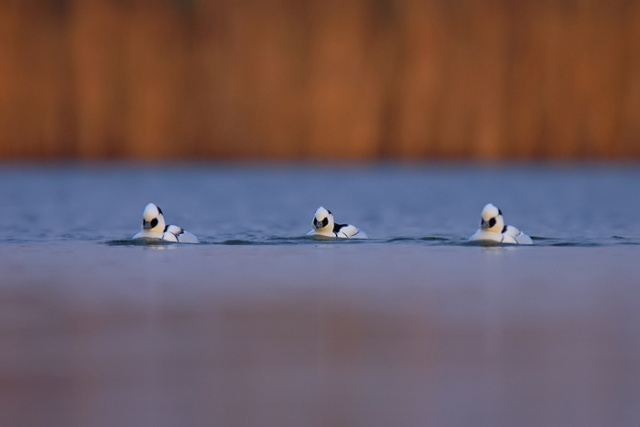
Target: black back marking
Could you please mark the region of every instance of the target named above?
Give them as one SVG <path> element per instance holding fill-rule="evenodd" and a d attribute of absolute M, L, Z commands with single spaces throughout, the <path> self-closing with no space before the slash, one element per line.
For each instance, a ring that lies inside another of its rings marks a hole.
<path fill-rule="evenodd" d="M 336 224 L 334 223 L 333 231 L 334 233 L 338 233 L 341 229 L 347 226 L 349 224 Z"/>
<path fill-rule="evenodd" d="M 177 237 L 179 235 L 184 234 L 184 232 L 185 232 L 183 228 L 175 225 L 166 225 L 164 231 L 165 232 L 169 231 L 169 232 Z M 178 230 L 169 230 L 170 227 L 173 227 L 177 229 Z"/>
<path fill-rule="evenodd" d="M 173 225 L 166 225 L 164 231 L 162 232 L 172 234 L 176 239 L 176 241 L 180 242 L 179 236 L 185 233 L 185 230 L 181 227 Z M 170 227 L 177 229 L 178 230 L 169 230 Z"/>
<path fill-rule="evenodd" d="M 502 233 L 506 233 L 507 229 L 507 226 L 505 225 L 502 230 Z"/>

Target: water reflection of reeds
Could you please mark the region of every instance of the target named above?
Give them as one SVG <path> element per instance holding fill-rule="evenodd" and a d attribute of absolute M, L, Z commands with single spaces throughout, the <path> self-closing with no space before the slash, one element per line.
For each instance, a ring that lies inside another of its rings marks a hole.
<path fill-rule="evenodd" d="M 433 158 L 535 158 L 640 157 L 640 3 L 625 0 L 537 1 L 443 1 L 431 0 L 275 1 L 188 0 L 130 2 L 103 0 L 34 1 L 0 3 L 0 157 L 5 158 L 27 157 L 134 158 L 318 158 L 322 159 Z"/>

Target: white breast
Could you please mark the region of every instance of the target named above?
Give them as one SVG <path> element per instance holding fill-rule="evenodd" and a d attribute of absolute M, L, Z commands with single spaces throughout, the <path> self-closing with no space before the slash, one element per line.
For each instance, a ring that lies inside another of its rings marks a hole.
<path fill-rule="evenodd" d="M 529 245 L 533 243 L 530 237 L 516 228 L 508 225 L 504 233 L 497 233 L 479 229 L 468 239 L 471 241 L 480 241 L 501 243 L 508 244 L 518 244 Z"/>
<path fill-rule="evenodd" d="M 348 239 L 368 239 L 367 234 L 363 231 L 352 225 L 345 225 L 336 232 L 330 231 L 322 231 L 312 230 L 307 233 L 308 236 L 314 236 L 331 238 Z"/>
<path fill-rule="evenodd" d="M 178 226 L 172 225 L 166 226 L 165 232 L 161 233 L 156 232 L 142 231 L 133 236 L 133 240 L 137 239 L 160 240 L 169 242 L 188 243 L 197 243 L 199 242 L 196 236 Z"/>

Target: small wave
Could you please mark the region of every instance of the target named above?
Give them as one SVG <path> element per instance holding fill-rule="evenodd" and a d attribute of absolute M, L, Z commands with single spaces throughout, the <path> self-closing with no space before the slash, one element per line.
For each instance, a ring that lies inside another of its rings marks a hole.
<path fill-rule="evenodd" d="M 103 243 L 109 246 L 131 246 L 154 247 L 169 247 L 178 245 L 178 242 L 170 242 L 161 240 L 129 239 L 121 239 L 117 240 L 110 240 Z M 198 243 L 190 243 L 188 244 L 182 243 L 179 245 L 198 245 Z"/>
<path fill-rule="evenodd" d="M 264 237 L 256 236 L 231 237 L 223 240 L 208 239 L 202 240 L 197 244 L 188 244 L 188 246 L 207 245 L 240 246 L 269 246 L 323 244 L 411 244 L 427 246 L 497 247 L 503 246 L 508 247 L 520 246 L 527 247 L 596 247 L 619 246 L 640 246 L 640 239 L 620 236 L 612 236 L 608 238 L 596 239 L 571 239 L 553 238 L 541 236 L 532 236 L 533 245 L 521 245 L 503 244 L 495 242 L 481 242 L 469 241 L 465 238 L 452 236 L 431 236 L 413 237 L 401 236 L 379 239 L 336 239 L 330 238 L 322 239 L 312 236 L 297 236 L 293 237 L 271 236 Z M 163 247 L 176 245 L 175 242 L 123 239 L 116 239 L 102 242 L 108 246 L 122 246 Z"/>

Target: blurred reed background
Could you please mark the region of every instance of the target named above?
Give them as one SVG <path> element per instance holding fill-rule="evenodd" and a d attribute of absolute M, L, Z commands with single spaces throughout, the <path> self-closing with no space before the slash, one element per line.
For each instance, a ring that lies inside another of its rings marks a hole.
<path fill-rule="evenodd" d="M 0 159 L 320 159 L 373 160 L 380 159 L 640 159 L 640 2 L 636 0 L 95 0 L 5 0 L 0 3 Z"/>

